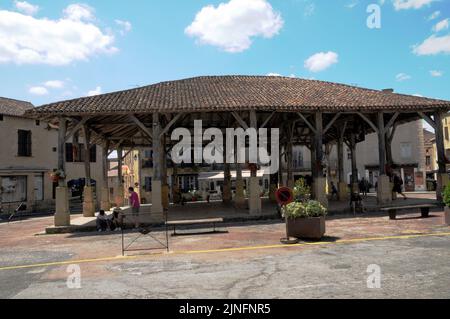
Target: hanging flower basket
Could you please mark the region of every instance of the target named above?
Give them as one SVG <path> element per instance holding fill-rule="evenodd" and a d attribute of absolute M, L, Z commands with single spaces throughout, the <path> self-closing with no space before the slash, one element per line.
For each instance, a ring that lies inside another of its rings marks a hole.
<path fill-rule="evenodd" d="M 60 180 L 65 178 L 64 172 L 57 170 L 56 170 L 50 174 L 50 179 L 54 182 L 56 183 L 60 181 Z"/>

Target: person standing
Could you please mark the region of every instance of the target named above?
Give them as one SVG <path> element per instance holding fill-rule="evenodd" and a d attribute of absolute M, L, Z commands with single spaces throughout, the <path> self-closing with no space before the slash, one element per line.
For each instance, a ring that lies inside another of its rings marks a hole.
<path fill-rule="evenodd" d="M 402 197 L 403 195 L 404 200 L 407 200 L 407 198 L 405 194 L 403 193 L 402 188 L 404 184 L 404 183 L 401 177 L 400 177 L 396 174 L 394 174 L 393 177 L 393 183 L 394 185 L 393 192 L 400 194 Z"/>
<path fill-rule="evenodd" d="M 129 198 L 129 202 L 132 209 L 132 215 L 134 220 L 135 226 L 135 228 L 139 228 L 140 225 L 139 220 L 140 202 L 139 195 L 135 192 L 133 187 L 130 187 L 129 190 L 129 194 L 130 194 Z"/>

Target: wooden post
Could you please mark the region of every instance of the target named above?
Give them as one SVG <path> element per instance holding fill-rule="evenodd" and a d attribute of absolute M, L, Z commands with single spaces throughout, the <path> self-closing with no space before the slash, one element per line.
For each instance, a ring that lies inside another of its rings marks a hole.
<path fill-rule="evenodd" d="M 443 117 L 441 112 L 434 112 L 435 131 L 436 147 L 437 151 L 438 169 L 437 188 L 436 192 L 436 196 L 438 201 L 442 201 L 442 193 L 449 181 L 449 177 L 447 172 L 446 163 L 447 161 L 445 153 L 444 133 L 443 124 Z"/>
<path fill-rule="evenodd" d="M 110 141 L 107 140 L 103 146 L 102 151 L 102 166 L 103 170 L 102 179 L 101 197 L 101 201 L 100 206 L 102 210 L 109 211 L 111 207 L 110 206 L 109 190 L 108 179 L 109 164 L 108 160 L 108 156 L 110 145 Z"/>
<path fill-rule="evenodd" d="M 85 125 L 83 125 L 84 145 L 84 159 L 85 179 L 85 184 L 86 188 L 91 186 L 91 182 L 90 155 L 90 146 L 91 148 L 90 141 L 90 133 L 89 128 Z"/>
<path fill-rule="evenodd" d="M 386 133 L 384 119 L 384 115 L 382 111 L 377 114 L 377 124 L 379 148 L 379 166 L 378 189 L 378 203 L 381 205 L 389 203 L 392 201 L 392 191 L 390 182 L 390 178 L 387 176 L 386 167 Z"/>
<path fill-rule="evenodd" d="M 117 155 L 118 159 L 117 166 L 118 164 L 117 172 L 118 170 L 117 181 L 117 187 L 115 199 L 115 203 L 117 207 L 123 207 L 124 205 L 124 196 L 123 173 L 123 148 L 120 144 L 117 149 Z"/>
<path fill-rule="evenodd" d="M 378 130 L 379 152 L 379 175 L 381 176 L 386 175 L 386 146 L 385 141 L 386 143 L 385 136 L 386 136 L 384 120 L 384 115 L 381 111 L 377 114 L 378 120 Z"/>
<path fill-rule="evenodd" d="M 152 143 L 153 149 L 153 166 L 152 189 L 152 219 L 160 221 L 164 220 L 164 210 L 162 200 L 162 161 L 161 153 L 164 152 L 160 137 L 162 129 L 161 130 L 160 114 L 155 112 L 153 115 L 153 134 L 152 132 L 153 139 Z"/>
<path fill-rule="evenodd" d="M 338 173 L 339 183 L 338 187 L 339 193 L 339 200 L 342 201 L 347 201 L 348 199 L 348 190 L 347 183 L 345 175 L 344 166 L 344 136 L 345 132 L 340 130 L 337 144 L 338 162 Z"/>
<path fill-rule="evenodd" d="M 351 185 L 352 193 L 359 193 L 358 176 L 357 162 L 356 155 L 356 133 L 352 132 L 350 136 L 350 141 L 351 161 L 352 174 L 351 181 Z"/>
<path fill-rule="evenodd" d="M 261 213 L 262 207 L 261 199 L 260 194 L 260 190 L 259 179 L 257 175 L 257 169 L 251 171 L 250 183 L 249 188 L 250 188 L 249 203 L 249 210 L 251 215 L 257 215 Z M 256 130 L 258 129 L 258 127 L 256 111 L 250 111 L 250 127 Z M 257 163 L 250 163 L 253 164 L 259 164 Z"/>
<path fill-rule="evenodd" d="M 328 206 L 328 200 L 326 192 L 326 178 L 323 177 L 323 116 L 321 112 L 317 112 L 315 115 L 315 136 L 314 140 L 315 148 L 315 152 L 314 175 L 314 193 L 316 200 L 320 202 L 323 206 Z"/>

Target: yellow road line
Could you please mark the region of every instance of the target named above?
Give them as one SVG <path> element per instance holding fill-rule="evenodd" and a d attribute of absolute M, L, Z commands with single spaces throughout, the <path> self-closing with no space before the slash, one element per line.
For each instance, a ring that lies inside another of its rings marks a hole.
<path fill-rule="evenodd" d="M 390 236 L 365 238 L 349 239 L 339 240 L 332 242 L 319 242 L 303 243 L 290 245 L 276 244 L 278 245 L 255 246 L 249 246 L 233 248 L 214 249 L 206 250 L 177 251 L 171 252 L 171 255 L 203 254 L 212 253 L 234 252 L 241 251 L 262 250 L 267 249 L 286 248 L 333 245 L 377 241 L 391 240 L 396 239 L 410 239 L 428 237 L 441 237 L 450 236 L 450 232 L 446 233 L 435 233 L 410 235 Z M 74 264 L 116 261 L 141 259 L 164 255 L 164 251 L 159 253 L 145 254 L 140 255 L 126 256 L 111 257 L 64 261 L 14 266 L 0 267 L 0 271 L 5 270 L 12 270 L 47 267 L 52 266 L 60 266 Z"/>

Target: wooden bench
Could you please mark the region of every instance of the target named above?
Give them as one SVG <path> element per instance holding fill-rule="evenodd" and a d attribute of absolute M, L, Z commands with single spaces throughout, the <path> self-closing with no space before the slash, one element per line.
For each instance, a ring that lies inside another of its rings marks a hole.
<path fill-rule="evenodd" d="M 420 209 L 422 217 L 423 218 L 428 218 L 429 216 L 430 209 L 433 208 L 437 207 L 437 205 L 431 204 L 419 204 L 417 205 L 402 206 L 394 207 L 390 207 L 382 208 L 381 211 L 385 212 L 386 210 L 389 214 L 389 216 L 391 220 L 395 220 L 397 216 L 397 211 L 403 210 Z"/>
<path fill-rule="evenodd" d="M 213 233 L 216 233 L 216 224 L 224 222 L 223 218 L 210 218 L 208 219 L 188 220 L 182 220 L 168 221 L 167 220 L 166 225 L 170 227 L 173 226 L 174 231 L 173 236 L 177 235 L 176 231 L 176 227 L 179 226 L 201 225 L 209 224 L 213 224 Z"/>

